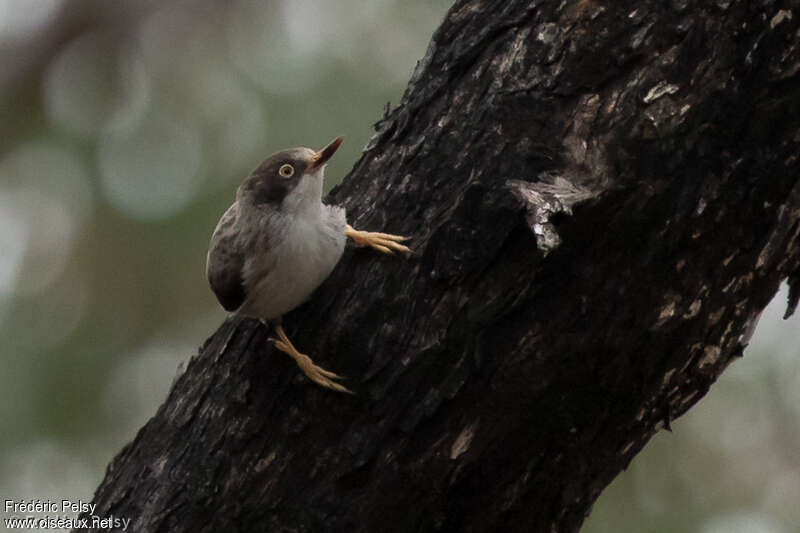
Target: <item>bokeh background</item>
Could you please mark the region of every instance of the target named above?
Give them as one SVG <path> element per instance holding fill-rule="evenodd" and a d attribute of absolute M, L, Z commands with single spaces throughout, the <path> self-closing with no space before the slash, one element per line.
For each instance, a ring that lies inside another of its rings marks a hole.
<path fill-rule="evenodd" d="M 388 102 L 397 103 L 413 68 L 450 4 L 446 0 L 218 1 L 0 0 L 0 370 L 0 499 L 90 499 L 108 462 L 161 404 L 178 369 L 224 318 L 203 278 L 206 247 L 212 229 L 245 175 L 273 150 L 296 145 L 319 147 L 341 133 L 347 140 L 328 168 L 329 187 L 351 168 Z M 766 310 L 744 359 L 736 362 L 693 411 L 656 437 L 599 499 L 583 531 L 593 533 L 627 531 L 673 531 L 782 533 L 800 530 L 800 335 L 796 321 L 781 323 L 784 293 Z"/>

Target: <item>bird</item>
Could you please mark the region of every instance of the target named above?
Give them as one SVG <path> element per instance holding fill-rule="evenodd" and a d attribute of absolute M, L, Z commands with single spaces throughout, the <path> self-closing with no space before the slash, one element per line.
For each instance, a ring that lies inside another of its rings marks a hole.
<path fill-rule="evenodd" d="M 339 136 L 321 150 L 299 147 L 274 153 L 259 164 L 237 188 L 234 202 L 227 208 L 213 231 L 206 260 L 206 278 L 221 307 L 232 314 L 257 319 L 272 329 L 277 338 L 269 337 L 276 348 L 292 357 L 303 372 L 312 382 L 335 391 L 351 393 L 341 382 L 342 376 L 316 365 L 311 358 L 297 349 L 283 329 L 282 317 L 308 299 L 313 292 L 330 274 L 343 255 L 348 237 L 358 246 L 368 246 L 385 254 L 410 253 L 411 249 L 402 243 L 408 238 L 394 234 L 356 230 L 348 224 L 344 208 L 323 203 L 322 192 L 325 166 L 344 140 Z"/>

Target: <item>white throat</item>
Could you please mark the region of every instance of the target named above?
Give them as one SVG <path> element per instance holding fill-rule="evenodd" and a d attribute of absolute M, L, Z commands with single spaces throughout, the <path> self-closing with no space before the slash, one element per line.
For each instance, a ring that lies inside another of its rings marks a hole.
<path fill-rule="evenodd" d="M 309 221 L 318 220 L 320 216 L 323 205 L 321 200 L 324 177 L 324 166 L 313 173 L 303 175 L 295 188 L 284 199 L 282 208 L 286 212 L 290 213 L 295 217 L 299 217 Z"/>

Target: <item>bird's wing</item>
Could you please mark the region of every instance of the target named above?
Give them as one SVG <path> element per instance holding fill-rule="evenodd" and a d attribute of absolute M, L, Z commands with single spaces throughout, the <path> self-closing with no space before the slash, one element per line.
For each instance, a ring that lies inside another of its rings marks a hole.
<path fill-rule="evenodd" d="M 244 301 L 246 295 L 243 278 L 244 260 L 244 255 L 237 241 L 239 236 L 238 219 L 238 203 L 234 202 L 225 212 L 218 223 L 212 236 L 207 257 L 206 275 L 210 285 L 221 305 L 228 311 L 234 311 L 240 307 Z"/>

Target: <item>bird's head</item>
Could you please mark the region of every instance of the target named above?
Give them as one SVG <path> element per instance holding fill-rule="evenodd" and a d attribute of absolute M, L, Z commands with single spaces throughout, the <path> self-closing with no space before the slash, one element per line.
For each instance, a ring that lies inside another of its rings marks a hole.
<path fill-rule="evenodd" d="M 317 204 L 321 201 L 324 170 L 326 164 L 336 151 L 343 141 L 343 137 L 338 137 L 325 147 L 318 151 L 303 147 L 294 148 L 275 153 L 267 158 L 252 172 L 239 189 L 239 194 L 246 196 L 256 204 L 267 204 L 277 207 L 289 207 Z"/>

